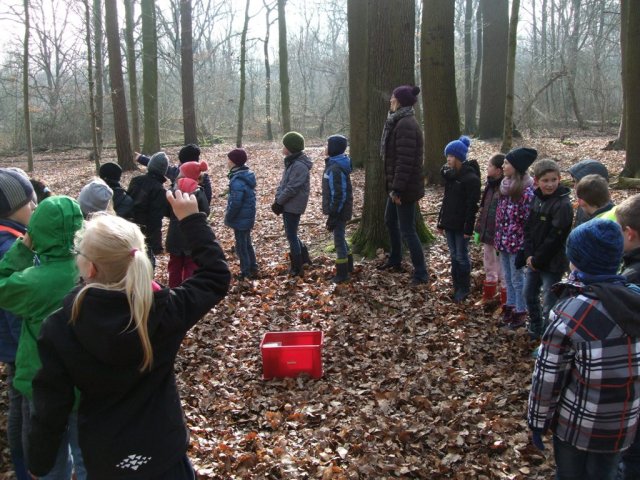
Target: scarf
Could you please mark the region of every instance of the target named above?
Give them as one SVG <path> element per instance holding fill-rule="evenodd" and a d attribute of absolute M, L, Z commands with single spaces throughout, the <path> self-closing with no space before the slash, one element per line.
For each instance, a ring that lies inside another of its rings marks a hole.
<path fill-rule="evenodd" d="M 384 162 L 386 148 L 386 144 L 390 133 L 393 129 L 398 121 L 402 118 L 409 116 L 414 115 L 414 110 L 412 106 L 402 107 L 394 112 L 389 112 L 386 120 L 384 126 L 383 131 L 381 136 L 380 147 L 380 155 Z"/>
<path fill-rule="evenodd" d="M 513 178 L 504 176 L 500 184 L 500 193 L 505 196 L 509 196 L 513 185 Z M 526 174 L 522 177 L 523 181 L 523 191 L 527 189 L 529 186 L 533 185 L 533 181 L 529 175 Z"/>

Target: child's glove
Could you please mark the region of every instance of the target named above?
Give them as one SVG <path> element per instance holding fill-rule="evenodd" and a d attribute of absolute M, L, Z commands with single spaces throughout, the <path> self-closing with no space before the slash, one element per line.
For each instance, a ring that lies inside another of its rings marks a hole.
<path fill-rule="evenodd" d="M 327 219 L 326 224 L 326 228 L 329 232 L 333 232 L 334 228 L 335 229 L 337 222 L 337 218 L 330 216 Z"/>
<path fill-rule="evenodd" d="M 478 232 L 474 232 L 473 237 L 473 241 L 476 245 L 480 245 L 481 244 L 480 237 L 480 233 Z"/>
<path fill-rule="evenodd" d="M 545 451 L 545 446 L 543 442 L 542 435 L 542 430 L 538 429 L 532 429 L 532 441 L 533 445 L 541 451 Z"/>
<path fill-rule="evenodd" d="M 272 210 L 274 214 L 279 215 L 283 213 L 284 211 L 284 206 L 281 205 L 276 202 L 274 202 L 271 207 Z"/>

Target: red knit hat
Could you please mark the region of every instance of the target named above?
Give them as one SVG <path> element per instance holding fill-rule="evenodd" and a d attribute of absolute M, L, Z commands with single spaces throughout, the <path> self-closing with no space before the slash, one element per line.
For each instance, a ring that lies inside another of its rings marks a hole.
<path fill-rule="evenodd" d="M 201 173 L 208 171 L 208 164 L 204 160 L 199 162 L 189 162 L 183 163 L 180 167 L 180 172 L 183 177 L 189 178 L 197 181 Z"/>
<path fill-rule="evenodd" d="M 182 177 L 177 180 L 177 185 L 179 190 L 185 193 L 193 193 L 198 187 L 198 182 L 190 178 Z M 195 163 L 194 161 L 190 163 Z"/>

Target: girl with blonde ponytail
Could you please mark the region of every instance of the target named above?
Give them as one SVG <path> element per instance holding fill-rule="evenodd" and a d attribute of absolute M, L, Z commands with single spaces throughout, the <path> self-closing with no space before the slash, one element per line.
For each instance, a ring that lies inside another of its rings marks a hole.
<path fill-rule="evenodd" d="M 57 440 L 66 427 L 65 419 L 74 404 L 74 389 L 80 390 L 79 425 L 81 446 L 89 478 L 119 478 L 134 474 L 138 478 L 189 480 L 196 477 L 186 454 L 188 436 L 174 374 L 174 362 L 181 343 L 188 330 L 226 295 L 230 279 L 228 266 L 204 214 L 199 213 L 195 196 L 176 191 L 167 193 L 167 198 L 190 245 L 198 270 L 178 288 L 164 288 L 153 281 L 153 270 L 145 249 L 145 239 L 138 226 L 121 218 L 106 214 L 94 216 L 76 236 L 75 247 L 76 261 L 82 282 L 65 300 L 63 308 L 54 313 L 44 324 L 38 346 L 41 353 L 42 367 L 33 382 L 35 409 L 29 443 L 29 468 L 32 473 L 39 476 L 47 473 L 55 458 Z"/>

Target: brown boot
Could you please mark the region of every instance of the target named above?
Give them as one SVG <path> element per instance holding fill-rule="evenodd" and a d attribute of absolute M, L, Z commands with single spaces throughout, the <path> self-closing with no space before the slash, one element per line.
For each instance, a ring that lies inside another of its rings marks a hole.
<path fill-rule="evenodd" d="M 528 311 L 518 312 L 514 311 L 511 318 L 511 323 L 507 326 L 511 329 L 516 329 L 526 325 L 528 315 Z"/>
<path fill-rule="evenodd" d="M 481 299 L 474 304 L 478 307 L 483 306 L 493 301 L 496 295 L 497 287 L 497 282 L 492 282 L 484 281 L 483 284 L 483 294 Z"/>
<path fill-rule="evenodd" d="M 513 320 L 513 316 L 515 308 L 514 306 L 510 305 L 503 305 L 502 309 L 501 322 L 502 326 L 510 326 Z"/>

